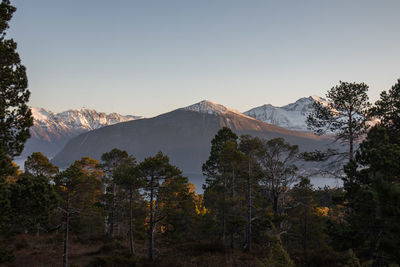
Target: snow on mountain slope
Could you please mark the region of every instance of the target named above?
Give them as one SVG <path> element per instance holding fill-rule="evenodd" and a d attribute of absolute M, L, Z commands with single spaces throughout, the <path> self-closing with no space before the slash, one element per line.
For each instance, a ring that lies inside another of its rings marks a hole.
<path fill-rule="evenodd" d="M 186 110 L 213 115 L 222 115 L 231 113 L 232 114 L 237 115 L 248 118 L 249 119 L 256 119 L 254 118 L 234 109 L 226 107 L 220 104 L 208 100 L 204 100 L 202 101 L 197 103 L 183 108 L 181 109 Z"/>
<path fill-rule="evenodd" d="M 312 111 L 312 107 L 313 103 L 317 101 L 326 106 L 328 101 L 323 98 L 316 96 L 307 97 L 301 98 L 295 102 L 281 107 L 276 107 L 269 104 L 254 108 L 248 111 L 244 112 L 244 114 L 267 123 L 275 125 L 292 130 L 301 131 L 309 131 L 307 128 L 306 121 L 308 114 Z"/>
<path fill-rule="evenodd" d="M 220 104 L 211 101 L 205 100 L 204 100 L 200 102 L 183 108 L 184 109 L 198 112 L 203 113 L 216 115 L 223 114 L 230 112 L 242 115 L 242 113 L 236 110 L 228 108 Z"/>
<path fill-rule="evenodd" d="M 63 112 L 57 113 L 41 108 L 31 108 L 34 120 L 34 124 L 33 128 L 42 128 L 54 133 L 59 132 L 83 132 L 93 130 L 105 126 L 111 125 L 116 123 L 128 121 L 141 118 L 142 117 L 128 115 L 126 116 L 115 113 L 108 114 L 90 109 L 82 108 L 78 110 L 68 110 Z M 34 130 L 32 134 L 36 134 Z"/>
<path fill-rule="evenodd" d="M 76 110 L 68 110 L 63 112 L 57 113 L 41 108 L 31 107 L 34 123 L 30 130 L 31 137 L 27 142 L 24 150 L 21 156 L 22 158 L 28 156 L 33 152 L 39 151 L 43 152 L 46 156 L 51 157 L 55 155 L 65 144 L 69 139 L 82 133 L 106 126 L 141 118 L 140 116 L 122 115 L 115 113 L 108 114 L 91 109 L 83 108 Z"/>

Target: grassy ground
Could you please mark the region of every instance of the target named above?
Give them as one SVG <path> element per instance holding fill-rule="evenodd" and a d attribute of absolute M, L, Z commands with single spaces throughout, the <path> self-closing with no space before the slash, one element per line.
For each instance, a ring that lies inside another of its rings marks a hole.
<path fill-rule="evenodd" d="M 192 267 L 205 266 L 263 266 L 262 262 L 257 259 L 254 255 L 245 253 L 240 250 L 230 250 L 219 244 L 202 244 L 194 243 L 181 245 L 178 247 L 165 245 L 155 251 L 156 259 L 151 262 L 146 259 L 147 248 L 144 243 L 135 243 L 136 253 L 135 257 L 130 256 L 127 242 L 122 240 L 92 239 L 88 239 L 84 240 L 72 237 L 69 244 L 70 249 L 69 260 L 69 266 L 159 266 L 163 267 L 184 266 Z M 9 249 L 13 250 L 15 255 L 15 262 L 3 266 L 33 267 L 38 266 L 62 266 L 63 242 L 61 233 L 51 235 L 43 235 L 39 237 L 28 235 L 20 235 L 8 241 L 8 245 Z"/>

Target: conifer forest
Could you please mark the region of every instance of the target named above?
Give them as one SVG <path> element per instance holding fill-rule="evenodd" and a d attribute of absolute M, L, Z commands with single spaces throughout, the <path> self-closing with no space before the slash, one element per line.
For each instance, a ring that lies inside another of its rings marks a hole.
<path fill-rule="evenodd" d="M 1 0 L 0 9 L 0 266 L 276 266 L 400 266 L 400 79 L 390 88 L 383 88 L 378 101 L 369 103 L 368 84 L 342 81 L 325 92 L 329 105 L 315 103 L 306 123 L 316 136 L 329 134 L 335 146 L 325 150 L 301 151 L 298 145 L 283 138 L 265 138 L 249 134 L 239 135 L 227 127 L 221 127 L 209 144 L 210 151 L 208 159 L 201 163 L 205 180 L 201 188 L 196 188 L 178 167 L 173 165 L 166 152 L 162 151 L 140 160 L 120 147 L 104 152 L 99 160 L 84 156 L 65 168 L 59 168 L 40 151 L 32 153 L 21 167 L 14 163 L 30 136 L 29 130 L 33 123 L 32 113 L 28 105 L 30 95 L 26 70 L 17 52 L 17 43 L 6 35 L 10 21 L 16 9 L 8 0 Z M 312 163 L 320 166 L 320 171 L 342 181 L 343 186 L 315 188 L 299 167 L 304 163 Z M 372 117 L 376 123 L 368 124 Z"/>

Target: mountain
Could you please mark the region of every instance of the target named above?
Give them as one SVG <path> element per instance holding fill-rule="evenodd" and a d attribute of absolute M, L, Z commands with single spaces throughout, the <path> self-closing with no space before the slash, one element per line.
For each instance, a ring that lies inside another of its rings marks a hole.
<path fill-rule="evenodd" d="M 301 98 L 295 102 L 281 107 L 276 107 L 268 104 L 251 109 L 248 111 L 244 112 L 244 114 L 267 123 L 279 126 L 285 128 L 298 131 L 310 131 L 307 129 L 306 120 L 308 115 L 312 110 L 312 106 L 314 102 L 318 102 L 324 105 L 328 104 L 326 99 L 315 96 L 307 97 Z"/>
<path fill-rule="evenodd" d="M 201 174 L 201 166 L 209 156 L 211 141 L 220 128 L 226 126 L 238 134 L 247 134 L 267 138 L 283 137 L 292 144 L 298 144 L 303 152 L 325 147 L 332 140 L 327 137 L 320 137 L 308 132 L 294 131 L 266 123 L 219 104 L 208 101 L 202 101 L 196 104 L 169 112 L 152 118 L 129 121 L 89 131 L 71 139 L 65 146 L 53 159 L 53 163 L 61 167 L 65 167 L 84 156 L 89 156 L 99 160 L 103 153 L 115 148 L 123 149 L 134 156 L 140 161 L 146 157 L 151 156 L 161 150 L 170 157 L 172 163 L 181 168 L 186 174 L 190 173 Z"/>
<path fill-rule="evenodd" d="M 86 132 L 106 126 L 137 119 L 142 117 L 128 115 L 126 116 L 115 113 L 108 114 L 91 109 L 83 108 L 76 110 L 68 110 L 63 112 L 57 113 L 41 108 L 36 108 L 31 108 L 34 120 L 34 124 L 30 129 L 31 137 L 25 145 L 25 148 L 20 157 L 21 158 L 25 158 L 34 152 L 39 151 L 51 158 L 62 149 L 67 142 L 72 138 L 82 133 Z"/>

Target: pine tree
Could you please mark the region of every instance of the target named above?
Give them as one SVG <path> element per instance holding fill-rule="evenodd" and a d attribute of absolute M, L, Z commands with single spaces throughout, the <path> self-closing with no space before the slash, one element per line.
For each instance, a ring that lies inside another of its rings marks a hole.
<path fill-rule="evenodd" d="M 235 241 L 235 236 L 239 235 L 245 224 L 243 209 L 244 204 L 242 200 L 245 193 L 243 189 L 245 186 L 243 176 L 245 167 L 247 167 L 246 157 L 243 153 L 239 151 L 237 142 L 232 141 L 228 141 L 223 145 L 220 157 L 220 167 L 224 177 L 224 181 L 227 187 L 226 206 L 225 215 L 226 213 L 226 225 L 227 233 L 230 237 L 230 246 L 233 250 Z"/>
<path fill-rule="evenodd" d="M 47 230 L 49 225 L 50 217 L 57 206 L 59 200 L 53 185 L 49 183 L 48 177 L 42 175 L 34 176 L 28 173 L 24 173 L 18 177 L 17 181 L 11 184 L 12 200 L 12 206 L 14 222 L 14 230 L 19 226 L 24 230 L 31 232 L 35 232 L 38 237 L 41 230 Z"/>
<path fill-rule="evenodd" d="M 60 210 L 63 212 L 64 238 L 63 267 L 68 266 L 69 242 L 68 242 L 71 225 L 75 225 L 76 232 L 84 233 L 85 231 L 92 232 L 97 230 L 98 228 L 100 233 L 102 229 L 102 218 L 100 201 L 101 197 L 101 170 L 95 167 L 98 165 L 97 161 L 90 158 L 83 158 L 81 161 L 77 161 L 68 168 L 57 175 L 54 179 L 57 191 L 61 198 Z"/>
<path fill-rule="evenodd" d="M 382 92 L 381 97 L 370 111 L 370 115 L 377 116 L 381 121 L 368 132 L 367 138 L 361 143 L 354 160 L 349 162 L 345 167 L 346 176 L 344 182 L 346 211 L 344 219 L 346 223 L 339 227 L 339 239 L 335 242 L 342 244 L 342 248 L 352 248 L 357 255 L 362 260 L 378 266 L 388 265 L 399 261 L 398 252 L 399 242 L 398 244 L 400 230 L 397 222 L 400 218 L 399 203 L 400 197 L 399 190 L 400 176 L 400 147 L 399 136 L 400 122 L 399 118 L 400 104 L 399 100 L 400 90 L 400 80 L 387 92 Z"/>
<path fill-rule="evenodd" d="M 356 142 L 365 134 L 368 127 L 367 123 L 367 118 L 368 110 L 370 106 L 367 93 L 368 89 L 367 85 L 363 83 L 350 83 L 340 81 L 340 84 L 330 89 L 326 95 L 328 102 L 327 106 L 324 105 L 318 102 L 314 102 L 313 106 L 314 110 L 307 118 L 307 124 L 309 128 L 319 135 L 329 132 L 335 134 L 335 140 L 347 144 L 348 148 L 347 152 L 348 160 L 353 159 L 355 150 L 354 147 Z"/>
<path fill-rule="evenodd" d="M 40 152 L 34 152 L 33 154 L 28 157 L 24 164 L 25 173 L 26 172 L 35 176 L 44 176 L 48 178 L 49 179 L 58 173 L 58 167 L 53 165 L 46 156 L 45 156 Z"/>
<path fill-rule="evenodd" d="M 135 202 L 140 199 L 139 195 L 139 190 L 144 182 L 139 178 L 139 172 L 138 168 L 136 164 L 136 160 L 132 157 L 131 157 L 116 168 L 113 174 L 115 184 L 125 191 L 125 195 L 124 199 L 128 199 L 129 205 L 129 236 L 130 252 L 133 256 L 135 253 L 134 243 L 133 228 L 133 220 L 134 222 L 133 214 Z"/>
<path fill-rule="evenodd" d="M 380 95 L 380 99 L 375 102 L 375 106 L 370 110 L 370 115 L 378 117 L 380 120 L 379 124 L 388 130 L 387 134 L 388 134 L 393 143 L 400 144 L 400 90 L 400 78 L 395 85 L 393 85 L 389 91 L 383 91 Z"/>
<path fill-rule="evenodd" d="M 320 211 L 314 200 L 312 186 L 308 178 L 302 178 L 300 182 L 294 186 L 290 193 L 291 200 L 288 204 L 287 213 L 288 229 L 285 235 L 285 240 L 287 245 L 287 249 L 292 259 L 300 266 L 337 266 L 336 260 L 337 256 L 334 252 L 333 249 L 328 246 L 328 238 L 324 231 L 325 229 L 326 218 L 324 218 L 325 214 Z"/>
<path fill-rule="evenodd" d="M 163 230 L 162 235 L 168 239 L 168 245 L 178 246 L 185 242 L 195 239 L 194 238 L 197 234 L 198 221 L 201 215 L 196 214 L 196 201 L 194 188 L 193 184 L 188 183 L 188 178 L 178 174 L 177 176 L 169 177 L 163 182 L 159 195 L 161 208 L 159 212 L 160 216 L 164 218 L 160 222 L 160 226 Z"/>
<path fill-rule="evenodd" d="M 251 251 L 252 237 L 252 222 L 253 218 L 252 216 L 253 200 L 255 192 L 254 188 L 259 184 L 260 175 L 261 173 L 259 164 L 258 164 L 256 155 L 258 154 L 262 147 L 262 143 L 260 139 L 256 137 L 252 137 L 249 135 L 242 135 L 240 138 L 239 149 L 246 157 L 247 164 L 246 191 L 245 195 L 246 197 L 246 202 L 247 206 L 246 215 L 247 225 L 246 223 L 245 246 L 245 251 Z"/>
<path fill-rule="evenodd" d="M 23 149 L 25 141 L 30 137 L 29 128 L 33 123 L 32 115 L 27 103 L 29 99 L 30 92 L 27 90 L 28 82 L 25 68 L 21 63 L 20 57 L 16 51 L 17 45 L 13 39 L 6 39 L 6 31 L 9 27 L 9 21 L 16 9 L 11 5 L 9 0 L 2 0 L 0 7 L 0 99 L 0 179 L 4 180 L 6 176 L 13 172 L 13 167 L 11 163 L 13 158 L 21 153 Z"/>
<path fill-rule="evenodd" d="M 118 209 L 117 209 L 119 202 L 117 195 L 118 195 L 118 187 L 116 183 L 113 175 L 115 170 L 122 164 L 126 161 L 130 161 L 128 152 L 114 148 L 110 151 L 103 154 L 101 158 L 102 162 L 101 166 L 105 174 L 103 183 L 103 187 L 105 192 L 105 196 L 106 208 L 108 215 L 108 236 L 113 239 L 114 235 L 114 229 L 118 226 L 117 217 Z"/>
<path fill-rule="evenodd" d="M 211 142 L 211 148 L 210 155 L 207 161 L 202 166 L 203 173 L 208 179 L 208 183 L 212 183 L 213 181 L 217 179 L 221 176 L 220 163 L 220 157 L 223 147 L 227 141 L 231 141 L 236 142 L 238 138 L 236 134 L 232 132 L 232 130 L 226 127 L 220 129 Z"/>
<path fill-rule="evenodd" d="M 385 176 L 381 175 L 377 175 L 375 183 L 376 193 L 378 202 L 377 211 L 377 216 L 379 221 L 382 222 L 382 227 L 380 230 L 380 235 L 374 251 L 376 260 L 379 264 L 400 264 L 400 258 L 399 252 L 400 242 L 400 227 L 399 223 L 400 217 L 400 184 L 398 180 L 394 183 L 387 180 Z"/>
<path fill-rule="evenodd" d="M 156 225 L 162 218 L 159 211 L 161 207 L 160 189 L 163 183 L 167 179 L 173 179 L 181 175 L 181 171 L 177 167 L 173 166 L 169 163 L 169 158 L 161 152 L 158 152 L 154 157 L 150 157 L 146 158 L 139 164 L 139 168 L 140 178 L 143 179 L 145 184 L 143 189 L 146 193 L 147 197 L 149 201 L 149 222 L 148 237 L 149 241 L 148 248 L 148 258 L 153 261 L 154 258 L 154 236 Z"/>
<path fill-rule="evenodd" d="M 263 176 L 261 183 L 263 188 L 267 192 L 270 199 L 273 204 L 273 210 L 275 215 L 280 215 L 280 199 L 288 190 L 290 185 L 296 181 L 297 177 L 296 173 L 298 167 L 294 164 L 297 159 L 298 152 L 299 150 L 297 145 L 291 145 L 282 138 L 276 138 L 269 140 L 263 140 L 261 152 L 258 155 L 258 159 L 262 168 Z"/>
<path fill-rule="evenodd" d="M 228 182 L 229 176 L 231 172 L 224 168 L 221 155 L 222 155 L 224 148 L 228 142 L 236 143 L 238 138 L 236 134 L 232 132 L 229 128 L 225 127 L 220 129 L 211 142 L 211 149 L 209 158 L 202 166 L 203 173 L 206 177 L 206 182 L 203 186 L 204 190 L 205 206 L 216 215 L 219 226 L 219 235 L 221 239 L 225 240 L 226 232 L 226 226 L 228 203 L 229 190 L 230 192 Z"/>
<path fill-rule="evenodd" d="M 8 251 L 3 249 L 3 244 L 2 239 L 10 234 L 11 224 L 11 203 L 9 198 L 11 196 L 6 179 L 11 176 L 16 176 L 17 172 L 17 168 L 12 161 L 14 157 L 19 155 L 23 151 L 24 144 L 29 137 L 29 127 L 33 125 L 33 120 L 31 112 L 27 105 L 30 93 L 27 89 L 28 83 L 25 67 L 22 64 L 19 55 L 16 50 L 17 46 L 16 42 L 12 39 L 6 39 L 6 31 L 9 27 L 9 22 L 17 8 L 11 5 L 9 0 L 2 0 L 0 4 L 0 262 L 9 261 L 13 259 L 12 254 Z"/>
<path fill-rule="evenodd" d="M 400 181 L 400 146 L 391 142 L 387 129 L 380 126 L 376 126 L 369 131 L 366 141 L 361 144 L 354 160 L 345 166 L 347 176 L 344 180 L 345 197 L 347 205 L 348 211 L 345 218 L 349 228 L 343 232 L 347 233 L 343 238 L 347 243 L 348 248 L 352 248 L 361 259 L 371 261 L 378 265 L 383 265 L 398 262 L 399 258 L 396 248 L 400 245 L 398 241 L 400 239 L 398 223 L 396 223 L 400 218 L 399 202 L 400 198 L 400 189 L 399 185 Z"/>

